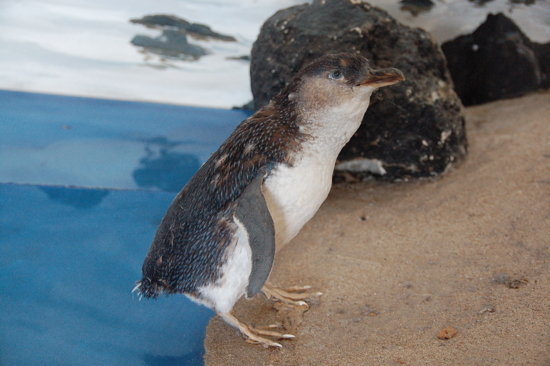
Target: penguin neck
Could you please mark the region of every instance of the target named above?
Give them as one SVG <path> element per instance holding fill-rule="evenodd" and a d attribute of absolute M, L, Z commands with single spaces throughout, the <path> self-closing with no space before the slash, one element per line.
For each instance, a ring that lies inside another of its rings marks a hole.
<path fill-rule="evenodd" d="M 364 115 L 369 105 L 370 94 L 368 97 L 363 99 L 360 103 L 354 100 L 326 108 L 303 113 L 304 117 L 301 121 L 299 129 L 301 133 L 308 137 L 305 144 L 304 148 L 311 149 L 315 152 L 335 159 L 344 146 L 351 138 L 360 126 Z"/>

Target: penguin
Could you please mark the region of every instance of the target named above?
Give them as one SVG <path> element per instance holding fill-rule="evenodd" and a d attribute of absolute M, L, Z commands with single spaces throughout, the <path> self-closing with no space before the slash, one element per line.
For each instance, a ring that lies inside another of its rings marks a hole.
<path fill-rule="evenodd" d="M 253 328 L 238 320 L 231 312 L 234 305 L 242 296 L 249 298 L 260 292 L 269 297 L 295 305 L 302 305 L 309 294 L 286 292 L 267 283 L 276 252 L 293 239 L 305 223 L 309 221 L 327 197 L 332 184 L 332 175 L 338 154 L 359 127 L 369 104 L 371 94 L 378 88 L 394 84 L 405 79 L 402 73 L 394 68 L 374 70 L 364 56 L 348 53 L 339 53 L 320 57 L 301 69 L 289 84 L 264 107 L 242 122 L 221 146 L 202 166 L 172 202 L 157 231 L 143 264 L 142 275 L 135 288 L 141 296 L 149 298 L 178 293 L 215 310 L 222 319 L 242 332 L 249 342 L 261 344 L 267 347 L 282 347 L 267 337 L 293 339 L 293 335 Z"/>

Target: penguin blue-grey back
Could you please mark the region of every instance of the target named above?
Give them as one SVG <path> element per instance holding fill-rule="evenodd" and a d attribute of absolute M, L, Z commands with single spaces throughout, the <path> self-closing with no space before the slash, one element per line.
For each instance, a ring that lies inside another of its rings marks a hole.
<path fill-rule="evenodd" d="M 330 189 L 332 173 L 338 153 L 356 131 L 368 106 L 370 96 L 375 89 L 404 80 L 402 73 L 395 69 L 373 70 L 363 56 L 345 53 L 324 56 L 302 69 L 285 89 L 266 106 L 241 123 L 223 144 L 203 165 L 173 201 L 159 227 L 143 265 L 143 278 L 135 285 L 143 296 L 155 298 L 161 294 L 182 293 L 194 300 L 212 308 L 227 322 L 241 330 L 251 341 L 269 346 L 282 346 L 260 336 L 265 335 L 287 339 L 293 336 L 249 328 L 229 314 L 236 301 L 244 295 L 250 297 L 262 290 L 272 266 L 276 250 L 290 241 L 313 215 L 327 196 Z M 263 292 L 286 302 L 285 296 L 274 295 L 284 293 L 264 287 Z"/>

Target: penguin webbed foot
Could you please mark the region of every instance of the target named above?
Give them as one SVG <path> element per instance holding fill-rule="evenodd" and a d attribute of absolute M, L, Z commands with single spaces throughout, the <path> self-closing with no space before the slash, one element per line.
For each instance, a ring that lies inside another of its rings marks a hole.
<path fill-rule="evenodd" d="M 282 348 L 281 344 L 264 337 L 269 337 L 277 339 L 291 339 L 296 337 L 291 334 L 284 334 L 274 329 L 295 329 L 301 322 L 301 315 L 308 310 L 309 306 L 304 300 L 317 298 L 323 294 L 319 292 L 313 293 L 307 291 L 312 288 L 309 286 L 294 286 L 289 288 L 283 289 L 278 288 L 266 281 L 262 289 L 267 298 L 277 302 L 275 306 L 279 316 L 283 318 L 282 325 L 273 325 L 262 327 L 253 327 L 245 324 L 238 320 L 231 312 L 223 313 L 218 312 L 218 314 L 224 321 L 238 330 L 247 337 L 246 342 L 254 344 L 260 344 L 267 348 L 272 347 Z"/>
<path fill-rule="evenodd" d="M 311 286 L 295 286 L 285 289 L 281 289 L 276 287 L 267 281 L 263 286 L 262 291 L 268 299 L 273 299 L 287 304 L 292 306 L 301 307 L 305 306 L 309 307 L 305 300 L 313 298 L 317 298 L 323 294 L 320 292 L 312 293 L 307 291 L 311 289 Z"/>
<path fill-rule="evenodd" d="M 266 348 L 273 347 L 282 348 L 281 344 L 261 336 L 266 336 L 281 339 L 288 339 L 295 338 L 295 336 L 291 334 L 283 334 L 269 329 L 279 328 L 276 326 L 267 326 L 266 329 L 252 327 L 243 323 L 230 313 L 217 313 L 228 324 L 236 328 L 247 337 L 247 343 L 260 344 Z"/>

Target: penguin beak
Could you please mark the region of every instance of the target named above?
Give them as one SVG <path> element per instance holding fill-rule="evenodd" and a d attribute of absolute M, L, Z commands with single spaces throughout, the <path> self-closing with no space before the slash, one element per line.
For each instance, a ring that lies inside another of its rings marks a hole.
<path fill-rule="evenodd" d="M 369 70 L 364 77 L 358 84 L 358 86 L 370 86 L 376 88 L 392 85 L 401 81 L 406 80 L 403 74 L 400 70 L 393 68 L 387 68 L 389 69 L 373 70 Z"/>

